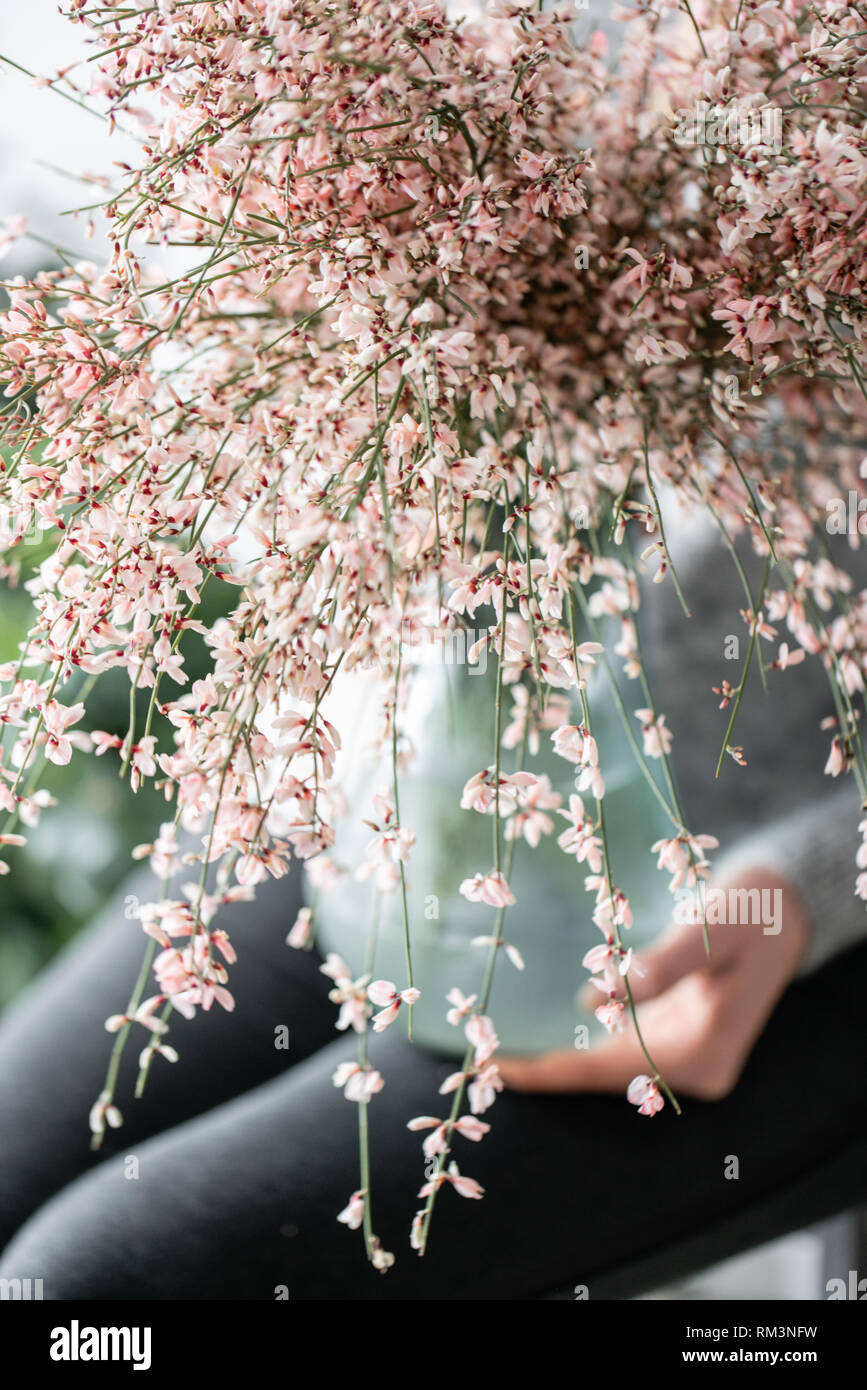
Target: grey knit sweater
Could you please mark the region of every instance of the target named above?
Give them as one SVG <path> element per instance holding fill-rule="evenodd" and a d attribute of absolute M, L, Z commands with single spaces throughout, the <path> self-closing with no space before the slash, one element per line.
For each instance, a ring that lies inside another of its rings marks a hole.
<path fill-rule="evenodd" d="M 747 602 L 734 565 L 710 519 L 698 518 L 681 527 L 670 524 L 669 546 L 692 617 L 686 618 L 672 583 L 645 592 L 642 607 L 643 646 L 656 705 L 675 735 L 671 757 L 689 829 L 717 836 L 721 844 L 713 859 L 714 879 L 749 868 L 775 869 L 793 883 L 806 905 L 812 928 L 811 946 L 800 970 L 805 973 L 867 933 L 867 903 L 854 895 L 859 815 L 859 793 L 850 775 L 833 780 L 823 772 L 832 736 L 819 723 L 835 711 L 827 675 L 819 659 L 810 656 L 799 666 L 767 673 L 768 691 L 763 690 L 755 658 L 731 741 L 743 747 L 746 768 L 727 757 L 717 781 L 713 773 L 732 707 L 722 711 L 713 689 L 727 679 L 737 686 L 748 646 L 747 629 L 739 613 Z M 867 583 L 865 550 L 852 551 L 844 541 L 831 551 L 833 562 L 848 572 L 858 588 Z M 737 547 L 755 594 L 759 592 L 763 565 L 746 546 Z M 790 636 L 781 624 L 778 638 L 762 644 L 767 663 L 776 656 L 777 644 Z M 727 635 L 740 636 L 739 659 L 726 659 L 725 647 Z"/>

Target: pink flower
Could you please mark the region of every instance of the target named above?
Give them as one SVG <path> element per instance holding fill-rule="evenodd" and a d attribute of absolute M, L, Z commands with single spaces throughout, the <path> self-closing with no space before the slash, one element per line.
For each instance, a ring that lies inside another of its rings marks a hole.
<path fill-rule="evenodd" d="M 536 784 L 538 779 L 530 773 L 521 772 L 510 774 L 500 774 L 498 783 L 493 768 L 489 767 L 475 775 L 465 784 L 461 799 L 461 807 L 483 813 L 493 813 L 498 804 L 501 817 L 510 814 L 516 809 L 521 794 Z"/>
<path fill-rule="evenodd" d="M 502 946 L 507 956 L 516 969 L 523 971 L 525 967 L 525 963 L 521 954 L 515 946 L 507 942 L 502 938 L 484 935 L 471 938 L 471 945 L 478 947 Z"/>
<path fill-rule="evenodd" d="M 447 994 L 447 1001 L 453 1006 L 447 1013 L 447 1021 L 454 1026 L 458 1025 L 467 1014 L 471 1012 L 478 999 L 478 995 L 464 996 L 460 989 L 454 987 Z"/>
<path fill-rule="evenodd" d="M 287 943 L 291 948 L 300 949 L 305 947 L 310 939 L 313 911 L 307 907 L 302 907 L 297 914 L 296 919 L 287 936 Z"/>
<path fill-rule="evenodd" d="M 372 1018 L 372 1026 L 375 1032 L 383 1032 L 397 1017 L 402 1002 L 410 1006 L 416 1003 L 421 996 L 419 990 L 413 987 L 409 987 L 401 991 L 390 981 L 376 980 L 369 985 L 367 991 L 368 998 L 375 1004 L 381 1007 L 381 1011 Z"/>
<path fill-rule="evenodd" d="M 365 1198 L 366 1194 L 363 1189 L 353 1192 L 346 1207 L 339 1213 L 337 1220 L 352 1230 L 360 1229 L 363 1221 L 365 1208 Z"/>
<path fill-rule="evenodd" d="M 357 1033 L 365 1032 L 370 1011 L 367 1001 L 368 976 L 353 980 L 348 965 L 335 953 L 329 953 L 320 970 L 335 982 L 335 986 L 329 993 L 329 998 L 333 1003 L 341 1005 L 336 1026 L 341 1031 L 351 1027 Z"/>
<path fill-rule="evenodd" d="M 42 713 L 43 725 L 47 734 L 46 757 L 56 765 L 67 765 L 70 761 L 72 753 L 72 742 L 65 732 L 69 726 L 81 719 L 85 711 L 84 705 L 79 703 L 71 707 L 64 707 L 52 698 L 44 707 Z"/>
<path fill-rule="evenodd" d="M 101 756 L 110 749 L 120 749 L 122 746 L 122 741 L 120 737 L 109 734 L 103 731 L 92 731 L 91 738 L 95 747 L 96 756 Z"/>
<path fill-rule="evenodd" d="M 481 902 L 489 906 L 498 908 L 513 905 L 516 901 L 503 874 L 499 871 L 492 870 L 487 875 L 477 874 L 471 879 L 463 880 L 458 891 L 471 902 Z"/>
<path fill-rule="evenodd" d="M 150 1063 L 154 1055 L 161 1055 L 170 1063 L 176 1063 L 178 1059 L 178 1053 L 172 1046 L 152 1040 L 139 1054 L 139 1069 L 145 1069 Z"/>
<path fill-rule="evenodd" d="M 137 1022 L 153 1033 L 158 1034 L 164 1033 L 167 1029 L 166 1023 L 153 1017 L 155 1010 L 166 1001 L 163 995 L 157 995 L 143 1002 L 132 1015 L 126 1014 L 111 1015 L 106 1021 L 105 1026 L 106 1030 L 113 1033 L 119 1031 L 124 1025 Z"/>
<path fill-rule="evenodd" d="M 625 1006 L 622 1001 L 614 998 L 610 998 L 595 1009 L 595 1016 L 609 1034 L 624 1032 L 625 1027 Z"/>
<path fill-rule="evenodd" d="M 412 1223 L 410 1235 L 410 1244 L 412 1249 L 420 1251 L 422 1247 L 425 1216 L 425 1208 L 416 1212 Z"/>
<path fill-rule="evenodd" d="M 806 652 L 802 649 L 790 650 L 786 643 L 782 643 L 779 647 L 778 659 L 772 664 L 778 668 L 784 670 L 792 666 L 799 664 L 805 660 Z"/>
<path fill-rule="evenodd" d="M 365 861 L 357 870 L 357 877 L 362 879 L 375 875 L 377 886 L 381 892 L 393 892 L 402 883 L 400 866 L 408 861 L 411 847 L 415 842 L 415 836 L 408 830 L 398 826 L 395 811 L 391 801 L 386 795 L 378 794 L 373 798 L 380 820 L 367 822 L 377 833 L 367 846 Z"/>
<path fill-rule="evenodd" d="M 100 1137 L 105 1133 L 106 1124 L 113 1128 L 119 1128 L 122 1123 L 121 1113 L 113 1103 L 110 1092 L 104 1089 L 90 1110 L 89 1123 L 91 1132 L 96 1136 Z"/>
<path fill-rule="evenodd" d="M 156 772 L 156 763 L 154 757 L 155 737 L 149 736 L 143 738 L 131 748 L 131 779 L 133 790 L 137 790 L 142 778 L 154 776 Z"/>
<path fill-rule="evenodd" d="M 494 1104 L 497 1094 L 503 1090 L 503 1082 L 496 1064 L 492 1062 L 481 1066 L 469 1082 L 468 1089 L 468 1097 L 472 1114 L 477 1115 L 483 1113 Z"/>
<path fill-rule="evenodd" d="M 605 931 L 606 939 L 605 944 L 592 947 L 584 956 L 582 964 L 592 974 L 602 974 L 605 990 L 612 990 L 616 987 L 618 975 L 625 976 L 629 970 L 632 958 L 632 952 L 617 944 L 613 934 Z"/>
<path fill-rule="evenodd" d="M 395 1258 L 393 1254 L 383 1249 L 380 1241 L 376 1236 L 372 1236 L 369 1243 L 371 1265 L 380 1273 L 385 1273 L 395 1264 Z"/>
<path fill-rule="evenodd" d="M 460 1196 L 472 1199 L 482 1199 L 485 1190 L 473 1179 L 460 1174 L 457 1164 L 452 1162 L 447 1170 L 440 1173 L 423 1186 L 418 1193 L 419 1197 L 427 1197 L 445 1183 L 449 1183 Z"/>
<path fill-rule="evenodd" d="M 370 1066 L 363 1067 L 355 1062 L 347 1061 L 339 1065 L 333 1073 L 332 1080 L 335 1087 L 344 1089 L 345 1099 L 365 1105 L 384 1085 L 384 1081 L 380 1073 Z"/>
<path fill-rule="evenodd" d="M 598 766 L 598 752 L 595 740 L 590 737 L 582 727 L 571 725 L 564 725 L 554 731 L 551 736 L 556 753 L 570 762 Z"/>
<path fill-rule="evenodd" d="M 434 1131 L 423 1141 L 423 1151 L 427 1159 L 447 1151 L 449 1146 L 448 1123 L 431 1116 L 420 1116 L 408 1122 L 407 1127 L 413 1131 L 428 1129 Z M 451 1130 L 474 1142 L 478 1142 L 491 1130 L 488 1124 L 471 1116 L 464 1116 L 455 1121 Z"/>
<path fill-rule="evenodd" d="M 847 763 L 841 739 L 836 737 L 832 740 L 831 749 L 824 770 L 825 774 L 836 778 L 845 770 Z"/>
<path fill-rule="evenodd" d="M 554 821 L 545 813 L 549 810 L 559 808 L 562 800 L 560 794 L 553 791 L 548 777 L 544 775 L 536 778 L 519 794 L 519 808 L 506 825 L 506 839 L 516 839 L 523 835 L 527 843 L 534 847 L 540 843 L 541 837 L 552 833 L 554 829 Z"/>
<path fill-rule="evenodd" d="M 635 1077 L 630 1084 L 627 1091 L 627 1098 L 631 1104 L 637 1106 L 640 1114 L 651 1116 L 663 1108 L 664 1101 L 655 1081 L 646 1075 L 642 1074 Z"/>
<path fill-rule="evenodd" d="M 516 156 L 515 161 L 521 170 L 528 178 L 537 179 L 542 175 L 546 167 L 546 161 L 533 151 L 526 149 L 521 149 Z"/>
<path fill-rule="evenodd" d="M 570 823 L 569 828 L 558 837 L 558 844 L 564 852 L 575 856 L 578 862 L 586 862 L 593 873 L 600 873 L 602 866 L 602 839 L 595 835 L 595 823 L 586 816 L 582 799 L 576 795 L 571 795 L 569 801 L 569 810 L 558 812 Z"/>
<path fill-rule="evenodd" d="M 486 1063 L 499 1046 L 499 1041 L 491 1019 L 487 1016 L 475 1013 L 469 1018 L 464 1029 L 468 1042 L 474 1047 L 474 1063 L 477 1067 Z"/>
<path fill-rule="evenodd" d="M 674 838 L 658 840 L 652 847 L 652 853 L 658 854 L 658 868 L 669 872 L 672 876 L 669 886 L 671 892 L 676 892 L 684 886 L 693 887 L 703 878 L 708 876 L 709 862 L 705 854 L 705 849 L 718 847 L 717 838 L 707 835 L 686 836 L 682 835 Z"/>
<path fill-rule="evenodd" d="M 661 758 L 670 752 L 672 744 L 672 736 L 670 731 L 665 727 L 665 715 L 656 716 L 651 709 L 637 709 L 634 716 L 641 721 L 645 756 L 656 758 Z"/>

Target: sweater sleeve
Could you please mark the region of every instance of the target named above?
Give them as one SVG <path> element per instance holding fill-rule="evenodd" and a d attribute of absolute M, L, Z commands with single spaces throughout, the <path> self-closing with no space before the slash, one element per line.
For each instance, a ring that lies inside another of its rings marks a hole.
<path fill-rule="evenodd" d="M 752 869 L 763 868 L 777 872 L 792 884 L 805 906 L 810 925 L 810 945 L 798 973 L 804 975 L 819 967 L 835 954 L 867 936 L 867 903 L 855 893 L 856 868 L 855 857 L 859 843 L 857 794 L 854 786 L 844 786 L 835 792 L 783 816 L 733 844 L 729 850 L 714 861 L 714 879 L 719 881 Z"/>
<path fill-rule="evenodd" d="M 717 688 L 725 676 L 734 684 L 742 678 L 747 644 L 741 610 L 746 602 L 737 571 L 709 520 L 698 517 L 670 528 L 675 560 L 693 617 L 686 620 L 672 586 L 647 593 L 643 604 L 645 648 L 655 701 L 673 734 L 672 765 L 689 829 L 715 835 L 721 847 L 712 856 L 713 880 L 752 868 L 770 868 L 788 879 L 802 898 L 810 919 L 811 945 L 800 970 L 806 973 L 867 934 L 867 904 L 855 894 L 860 813 L 857 787 L 850 775 L 835 781 L 824 773 L 830 735 L 822 724 L 835 710 L 826 669 L 815 656 L 786 671 L 768 670 L 766 692 L 753 660 L 732 741 L 744 748 L 745 766 L 726 760 L 718 778 L 714 771 L 732 708 L 721 708 Z M 867 545 L 854 552 L 842 543 L 833 550 L 832 561 L 849 574 L 856 589 L 867 584 Z M 762 561 L 742 539 L 737 547 L 755 594 L 761 582 Z M 762 645 L 766 661 L 776 656 L 776 644 L 789 636 L 781 623 L 776 639 Z M 739 653 L 730 661 L 728 654 L 734 637 L 739 636 Z"/>

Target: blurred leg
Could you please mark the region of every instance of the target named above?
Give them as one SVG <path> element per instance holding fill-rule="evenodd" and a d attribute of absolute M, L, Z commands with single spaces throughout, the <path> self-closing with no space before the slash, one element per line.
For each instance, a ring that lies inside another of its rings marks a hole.
<path fill-rule="evenodd" d="M 86 931 L 46 970 L 0 1020 L 0 1250 L 35 1207 L 106 1154 L 127 1152 L 146 1137 L 223 1102 L 279 1073 L 333 1038 L 335 1012 L 327 999 L 328 981 L 318 972 L 319 955 L 288 949 L 284 940 L 298 908 L 297 874 L 261 885 L 255 902 L 222 908 L 218 923 L 229 931 L 239 959 L 230 971 L 230 987 L 238 1003 L 231 1016 L 217 1005 L 189 1022 L 174 1014 L 168 1037 L 181 1056 L 175 1066 L 155 1057 L 143 1099 L 133 1100 L 138 1055 L 149 1036 L 138 1026 L 128 1037 L 117 1093 L 125 1125 L 106 1134 L 102 1155 L 91 1154 L 87 1112 L 103 1086 L 112 1038 L 103 1028 L 106 1017 L 125 1008 L 148 941 L 137 922 L 123 919 L 124 897 L 132 891 L 145 899 L 153 894 L 155 880 L 148 874 L 132 879 Z M 275 1029 L 281 1024 L 289 1028 L 289 1050 L 275 1047 Z"/>
<path fill-rule="evenodd" d="M 405 1121 L 418 1114 L 444 1114 L 448 1101 L 436 1093 L 451 1065 L 407 1042 L 399 1024 L 371 1040 L 371 1057 L 387 1082 L 370 1104 L 374 1230 L 398 1262 L 383 1278 L 364 1262 L 360 1233 L 348 1231 L 334 1219 L 358 1183 L 355 1108 L 330 1082 L 336 1063 L 354 1055 L 355 1039 L 343 1038 L 252 1092 L 136 1147 L 141 1177 L 127 1180 L 119 1157 L 75 1182 L 31 1219 L 0 1262 L 2 1277 L 43 1278 L 46 1298 L 273 1299 L 279 1285 L 295 1300 L 529 1300 L 563 1285 L 586 1284 L 591 1298 L 604 1296 L 617 1272 L 645 1261 L 644 1273 L 619 1282 L 620 1298 L 648 1285 L 647 1267 L 692 1238 L 692 1269 L 722 1249 L 729 1254 L 853 1204 L 867 1193 L 867 1175 L 846 1160 L 863 1140 L 867 1081 L 867 1048 L 859 1019 L 867 982 L 867 945 L 787 991 L 732 1095 L 716 1104 L 687 1102 L 681 1119 L 668 1109 L 649 1121 L 619 1098 L 503 1094 L 487 1116 L 493 1131 L 478 1145 L 458 1138 L 455 1157 L 463 1170 L 487 1188 L 483 1201 L 466 1200 L 445 1187 L 438 1200 L 428 1254 L 421 1260 L 408 1248 L 408 1232 L 424 1173 L 419 1134 L 408 1132 Z M 762 1212 L 774 1206 L 776 1231 L 760 1224 Z"/>

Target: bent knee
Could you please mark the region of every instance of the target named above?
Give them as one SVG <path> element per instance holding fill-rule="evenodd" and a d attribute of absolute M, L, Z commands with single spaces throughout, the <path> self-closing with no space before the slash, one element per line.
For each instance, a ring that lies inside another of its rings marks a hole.
<path fill-rule="evenodd" d="M 11 1297 L 18 1297 L 16 1281 L 30 1281 L 30 1288 L 38 1287 L 41 1298 L 48 1300 L 122 1299 L 145 1296 L 140 1281 L 141 1268 L 130 1261 L 131 1232 L 135 1227 L 135 1193 L 114 1190 L 121 1180 L 114 1171 L 98 1171 L 76 1180 L 35 1212 L 20 1228 L 0 1257 L 0 1282 L 0 1289 L 12 1289 Z"/>

